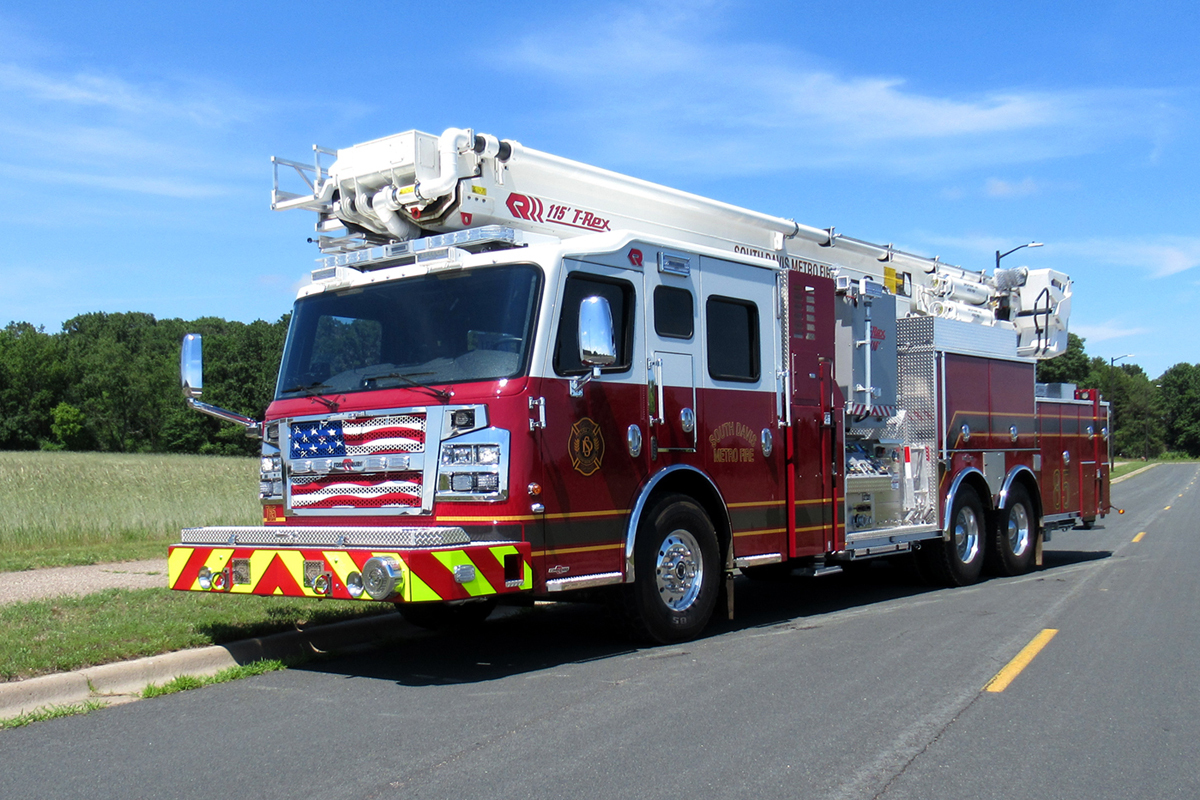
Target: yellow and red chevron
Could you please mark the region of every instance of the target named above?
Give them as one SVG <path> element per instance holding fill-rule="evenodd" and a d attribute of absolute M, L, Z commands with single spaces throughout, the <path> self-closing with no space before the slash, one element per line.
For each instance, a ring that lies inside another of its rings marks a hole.
<path fill-rule="evenodd" d="M 401 591 L 392 601 L 414 602 L 464 599 L 532 590 L 531 546 L 524 542 L 491 545 L 483 544 L 460 547 L 419 550 L 284 548 L 173 545 L 169 550 L 168 577 L 170 589 L 189 591 L 204 591 L 197 578 L 204 567 L 214 574 L 222 572 L 235 559 L 249 559 L 250 579 L 248 583 L 229 583 L 222 589 L 209 589 L 228 593 L 372 600 L 365 592 L 358 598 L 352 597 L 345 586 L 350 573 L 361 572 L 368 558 L 389 556 L 399 564 L 403 577 Z M 323 596 L 304 584 L 305 561 L 322 561 L 333 579 L 330 593 Z M 519 555 L 521 563 L 520 585 L 505 585 L 505 556 Z M 460 565 L 475 566 L 475 579 L 460 584 L 454 578 L 454 568 Z"/>

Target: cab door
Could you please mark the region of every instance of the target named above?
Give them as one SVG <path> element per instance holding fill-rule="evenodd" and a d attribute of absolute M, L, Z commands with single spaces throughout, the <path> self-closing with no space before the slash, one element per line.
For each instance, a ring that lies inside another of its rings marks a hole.
<path fill-rule="evenodd" d="M 618 575 L 624 570 L 625 540 L 630 512 L 646 476 L 648 457 L 643 442 L 646 374 L 642 336 L 642 271 L 620 262 L 626 258 L 608 255 L 565 260 L 552 296 L 556 306 L 541 386 L 544 402 L 545 426 L 536 433 L 545 469 L 537 501 L 543 508 L 545 547 L 539 552 L 551 592 L 555 581 L 569 581 L 583 576 Z M 591 298 L 602 298 L 612 314 L 617 360 L 593 378 L 581 360 L 578 334 L 581 303 Z M 587 378 L 577 395 L 571 392 L 572 382 Z"/>
<path fill-rule="evenodd" d="M 656 458 L 659 453 L 695 453 L 697 444 L 697 417 L 696 368 L 698 352 L 697 322 L 698 318 L 697 289 L 700 260 L 693 255 L 676 251 L 658 250 L 655 264 L 647 264 L 644 272 L 647 381 L 647 419 L 649 428 L 651 457 Z"/>

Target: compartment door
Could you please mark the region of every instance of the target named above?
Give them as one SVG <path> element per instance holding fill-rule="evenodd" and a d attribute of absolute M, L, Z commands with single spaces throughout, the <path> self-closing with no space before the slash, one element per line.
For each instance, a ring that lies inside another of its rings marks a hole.
<path fill-rule="evenodd" d="M 788 299 L 789 321 L 787 362 L 791 377 L 791 409 L 789 503 L 792 512 L 789 516 L 790 556 L 797 557 L 828 552 L 837 547 L 837 488 L 841 458 L 840 418 L 842 403 L 833 372 L 834 323 L 834 284 L 833 280 L 792 271 L 788 273 Z"/>

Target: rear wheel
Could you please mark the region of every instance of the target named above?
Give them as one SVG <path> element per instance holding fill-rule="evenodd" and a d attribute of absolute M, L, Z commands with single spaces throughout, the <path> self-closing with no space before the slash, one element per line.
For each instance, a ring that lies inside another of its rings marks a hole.
<path fill-rule="evenodd" d="M 623 587 L 624 613 L 636 638 L 664 643 L 688 640 L 698 635 L 709 621 L 717 598 L 720 577 L 719 550 L 713 525 L 702 508 L 692 500 L 681 495 L 670 495 L 659 501 L 645 518 L 638 531 L 635 546 L 635 583 Z"/>
<path fill-rule="evenodd" d="M 951 535 L 949 540 L 933 540 L 924 542 L 918 552 L 924 572 L 934 581 L 948 586 L 962 586 L 974 583 L 979 579 L 983 567 L 986 528 L 983 507 L 975 490 L 965 485 L 958 489 L 951 511 Z"/>
<path fill-rule="evenodd" d="M 989 557 L 990 568 L 1000 575 L 1011 576 L 1025 574 L 1032 568 L 1036 543 L 1036 523 L 1031 500 L 1025 488 L 1018 484 L 1010 488 L 1005 505 L 998 515 L 997 524 L 990 534 Z"/>
<path fill-rule="evenodd" d="M 409 623 L 428 630 L 445 630 L 466 628 L 480 624 L 496 609 L 497 601 L 494 596 L 486 599 L 469 601 L 455 604 L 447 603 L 398 603 L 396 607 L 401 616 Z"/>

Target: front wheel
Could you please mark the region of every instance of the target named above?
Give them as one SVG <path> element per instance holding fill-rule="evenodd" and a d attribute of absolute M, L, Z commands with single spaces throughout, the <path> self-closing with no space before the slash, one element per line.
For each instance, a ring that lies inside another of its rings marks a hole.
<path fill-rule="evenodd" d="M 950 515 L 951 526 L 949 539 L 924 542 L 918 553 L 925 572 L 935 581 L 950 586 L 963 586 L 977 582 L 981 574 L 984 556 L 986 526 L 983 507 L 975 490 L 969 486 L 963 485 L 957 491 Z"/>
<path fill-rule="evenodd" d="M 1036 524 L 1032 503 L 1025 488 L 1018 484 L 1010 488 L 1004 507 L 998 515 L 996 527 L 991 531 L 989 547 L 989 563 L 992 570 L 1003 576 L 1015 576 L 1027 573 L 1032 568 L 1036 543 Z"/>
<path fill-rule="evenodd" d="M 718 592 L 720 572 L 719 553 L 715 530 L 705 511 L 694 501 L 681 495 L 671 495 L 660 500 L 646 517 L 639 528 L 635 545 L 635 583 L 623 587 L 626 617 L 636 637 L 661 643 L 683 641 L 696 637 L 708 623 L 714 608 Z"/>

